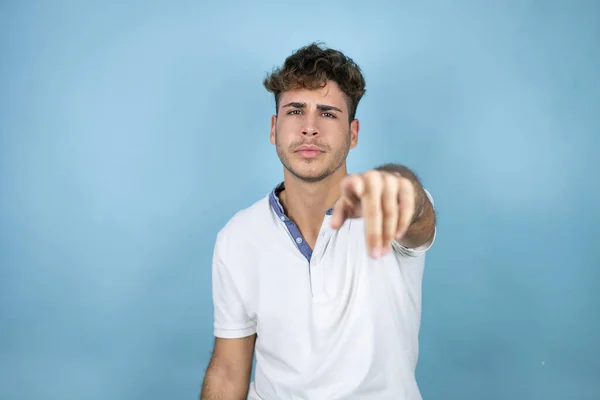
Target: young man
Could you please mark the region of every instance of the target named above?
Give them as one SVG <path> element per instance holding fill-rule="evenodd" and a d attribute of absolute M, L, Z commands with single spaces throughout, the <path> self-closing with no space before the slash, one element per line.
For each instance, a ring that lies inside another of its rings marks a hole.
<path fill-rule="evenodd" d="M 422 399 L 415 379 L 421 306 L 421 286 L 425 254 L 433 242 L 435 234 L 435 215 L 431 199 L 412 172 L 404 166 L 389 164 L 361 174 L 347 175 L 346 156 L 358 142 L 359 122 L 355 117 L 357 106 L 365 91 L 365 82 L 359 67 L 342 53 L 313 44 L 299 50 L 286 59 L 284 64 L 265 79 L 265 87 L 275 95 L 276 115 L 271 118 L 270 138 L 283 165 L 284 179 L 268 196 L 236 214 L 217 235 L 213 261 L 214 349 L 203 383 L 201 399 L 327 400 L 342 399 Z M 255 381 L 249 383 L 254 352 L 256 356 Z"/>

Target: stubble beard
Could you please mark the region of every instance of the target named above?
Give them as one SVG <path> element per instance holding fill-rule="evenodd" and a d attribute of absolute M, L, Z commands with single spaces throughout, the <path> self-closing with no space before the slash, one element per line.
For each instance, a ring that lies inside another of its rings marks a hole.
<path fill-rule="evenodd" d="M 282 147 L 278 139 L 277 129 L 275 132 L 275 141 L 277 154 L 285 169 L 289 171 L 294 176 L 302 181 L 309 183 L 318 182 L 328 177 L 337 171 L 344 163 L 349 153 L 351 141 L 351 133 L 349 129 L 344 146 L 333 153 L 333 158 L 329 164 L 322 170 L 304 174 L 294 169 L 287 155 L 293 151 L 292 148 L 296 146 L 295 143 L 291 145 L 287 153 Z M 315 160 L 307 159 L 303 161 L 308 165 L 314 164 Z"/>

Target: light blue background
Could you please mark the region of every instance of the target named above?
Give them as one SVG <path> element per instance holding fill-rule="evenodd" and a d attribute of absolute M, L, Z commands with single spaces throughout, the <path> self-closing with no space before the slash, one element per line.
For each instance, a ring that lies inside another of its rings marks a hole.
<path fill-rule="evenodd" d="M 600 4 L 596 1 L 436 1 L 416 2 L 297 2 L 103 1 L 1 2 L 0 11 L 0 399 L 196 399 L 212 345 L 210 265 L 215 234 L 234 213 L 264 196 L 282 177 L 281 167 L 267 136 L 274 101 L 261 85 L 266 72 L 299 47 L 317 39 L 346 52 L 363 67 L 369 91 L 357 110 L 362 126 L 359 146 L 348 159 L 352 173 L 386 162 L 401 162 L 415 169 L 434 196 L 439 213 L 439 234 L 427 262 L 418 378 L 425 400 L 525 399 L 568 400 L 600 399 L 600 255 L 595 246 L 599 236 L 600 163 L 595 159 L 600 148 Z"/>

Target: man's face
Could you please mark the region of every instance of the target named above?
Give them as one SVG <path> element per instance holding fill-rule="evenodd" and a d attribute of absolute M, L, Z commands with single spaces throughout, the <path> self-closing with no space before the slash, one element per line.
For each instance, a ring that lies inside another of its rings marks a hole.
<path fill-rule="evenodd" d="M 279 103 L 278 116 L 272 116 L 270 139 L 271 143 L 276 145 L 277 154 L 283 165 L 291 174 L 304 181 L 311 182 L 319 181 L 334 173 L 344 164 L 350 149 L 357 145 L 359 125 L 358 120 L 349 121 L 348 107 L 345 95 L 334 81 L 329 81 L 325 87 L 313 90 L 303 89 L 292 90 L 281 94 Z"/>

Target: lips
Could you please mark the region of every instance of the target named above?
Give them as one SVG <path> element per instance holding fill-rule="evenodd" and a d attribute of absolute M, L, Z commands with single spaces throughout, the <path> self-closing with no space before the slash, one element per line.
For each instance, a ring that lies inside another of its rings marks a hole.
<path fill-rule="evenodd" d="M 313 145 L 303 145 L 296 149 L 296 152 L 308 151 L 312 151 L 320 152 L 324 151 L 317 146 Z"/>
<path fill-rule="evenodd" d="M 314 158 L 318 156 L 323 153 L 323 149 L 322 151 L 318 146 L 312 145 L 303 145 L 299 147 L 298 147 L 295 152 L 304 158 Z"/>

